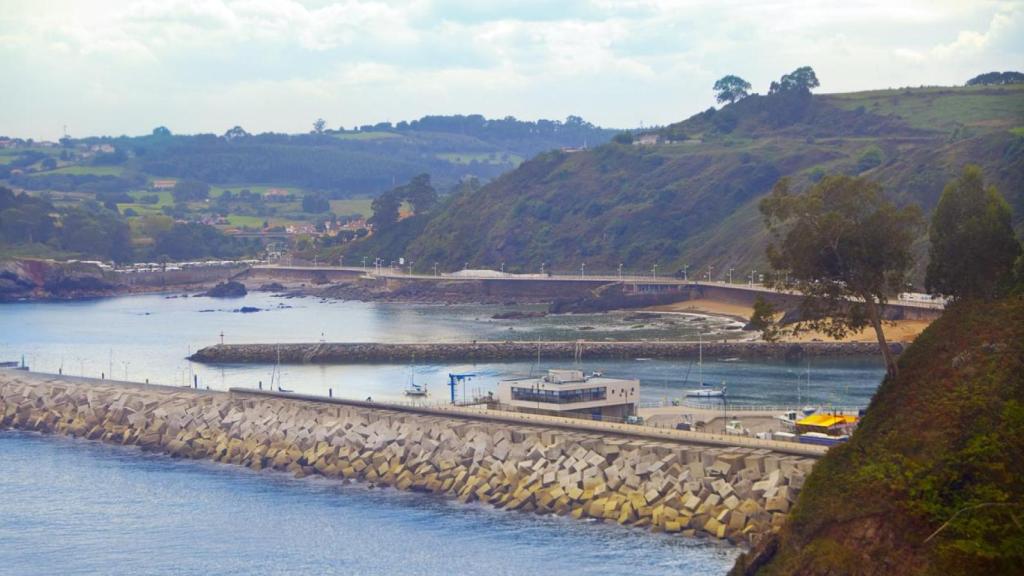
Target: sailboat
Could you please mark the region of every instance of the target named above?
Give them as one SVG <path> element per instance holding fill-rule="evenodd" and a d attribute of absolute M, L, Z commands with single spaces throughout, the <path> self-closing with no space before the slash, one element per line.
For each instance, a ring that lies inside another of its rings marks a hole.
<path fill-rule="evenodd" d="M 414 380 L 414 368 L 410 367 L 409 383 L 404 393 L 406 396 L 415 397 L 425 397 L 429 394 L 425 385 L 417 384 Z"/>
<path fill-rule="evenodd" d="M 280 350 L 278 346 L 276 350 L 277 357 L 275 366 L 271 376 L 271 391 L 276 387 L 278 392 L 289 393 L 293 392 L 293 390 L 281 388 Z"/>
<path fill-rule="evenodd" d="M 699 372 L 700 388 L 693 389 L 689 390 L 685 393 L 686 397 L 711 399 L 712 398 L 724 398 L 726 395 L 726 387 L 724 381 L 720 388 L 716 388 L 704 382 L 703 378 L 702 361 L 703 354 L 702 351 L 702 333 L 699 331 L 699 357 L 698 366 Z"/>

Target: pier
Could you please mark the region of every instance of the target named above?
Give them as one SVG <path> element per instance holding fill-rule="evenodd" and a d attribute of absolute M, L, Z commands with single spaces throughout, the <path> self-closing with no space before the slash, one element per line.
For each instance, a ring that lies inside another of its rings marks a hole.
<path fill-rule="evenodd" d="M 414 407 L 236 389 L 227 392 L 83 379 L 0 369 L 0 426 L 140 447 L 177 457 L 203 459 L 261 469 L 273 469 L 301 476 L 320 476 L 446 495 L 464 502 L 478 501 L 502 509 L 596 519 L 635 527 L 693 536 L 701 533 L 738 542 L 754 542 L 781 526 L 822 448 L 745 438 L 734 439 L 692 432 L 650 429 L 529 414 L 497 413 L 483 409 Z"/>
<path fill-rule="evenodd" d="M 200 349 L 188 358 L 193 361 L 210 364 L 227 363 L 345 364 L 349 363 L 466 362 L 484 362 L 543 359 L 547 360 L 600 359 L 686 359 L 697 358 L 701 347 L 706 358 L 760 358 L 793 359 L 824 356 L 873 356 L 879 353 L 877 344 L 868 342 L 767 343 L 758 341 L 720 342 L 624 341 L 579 341 L 485 341 L 438 343 L 360 343 L 356 342 L 312 343 L 218 344 Z M 898 355 L 904 347 L 898 342 L 889 346 Z"/>

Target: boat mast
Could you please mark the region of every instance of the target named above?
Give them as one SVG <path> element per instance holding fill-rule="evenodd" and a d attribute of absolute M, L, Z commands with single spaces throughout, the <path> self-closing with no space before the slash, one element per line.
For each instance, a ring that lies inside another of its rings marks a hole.
<path fill-rule="evenodd" d="M 702 330 L 698 332 L 699 338 L 699 361 L 698 365 L 699 369 L 699 376 L 700 386 L 704 386 L 702 367 Z"/>

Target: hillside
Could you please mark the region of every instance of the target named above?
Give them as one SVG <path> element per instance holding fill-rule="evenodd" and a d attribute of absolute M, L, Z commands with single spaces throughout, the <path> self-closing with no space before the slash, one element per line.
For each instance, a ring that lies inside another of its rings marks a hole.
<path fill-rule="evenodd" d="M 505 266 L 508 271 L 535 271 L 545 262 L 548 270 L 578 271 L 582 262 L 591 271 L 613 271 L 622 262 L 627 271 L 649 273 L 655 263 L 661 273 L 671 273 L 689 262 L 691 271 L 713 265 L 716 277 L 723 277 L 731 267 L 744 276 L 753 268 L 764 269 L 763 228 L 756 203 L 781 176 L 793 176 L 801 187 L 829 173 L 861 174 L 878 180 L 898 202 L 918 202 L 928 211 L 933 207 L 945 183 L 967 163 L 979 163 L 1015 208 L 1019 227 L 1024 217 L 1024 87 L 1020 86 L 904 89 L 846 94 L 752 96 L 716 111 L 710 110 L 658 131 L 659 144 L 649 145 L 610 143 L 581 153 L 547 152 L 471 194 L 460 195 L 424 222 L 403 222 L 398 229 L 352 246 L 352 254 L 391 259 L 403 256 L 416 262 L 438 262 L 446 268 Z"/>
<path fill-rule="evenodd" d="M 92 137 L 62 140 L 61 146 L 45 146 L 40 143 L 0 140 L 15 146 L 0 147 L 0 178 L 14 187 L 37 191 L 98 193 L 127 192 L 144 189 L 155 178 L 183 178 L 233 188 L 267 185 L 323 192 L 334 198 L 376 194 L 421 173 L 429 173 L 444 190 L 467 176 L 487 181 L 544 150 L 604 143 L 616 132 L 595 126 L 574 115 L 563 121 L 542 120 L 488 119 L 478 115 L 461 116 L 429 116 L 410 122 L 373 124 L 347 130 L 323 128 L 321 132 L 304 134 L 250 134 L 238 126 L 222 134 L 177 135 L 160 126 L 147 136 Z"/>
<path fill-rule="evenodd" d="M 900 376 L 882 383 L 857 431 L 847 445 L 832 450 L 815 467 L 779 538 L 760 543 L 752 555 L 741 558 L 733 574 L 790 575 L 858 574 L 921 575 L 1024 574 L 1024 302 L 1024 298 L 1019 297 L 992 304 L 972 304 L 951 308 L 919 337 L 900 357 Z"/>

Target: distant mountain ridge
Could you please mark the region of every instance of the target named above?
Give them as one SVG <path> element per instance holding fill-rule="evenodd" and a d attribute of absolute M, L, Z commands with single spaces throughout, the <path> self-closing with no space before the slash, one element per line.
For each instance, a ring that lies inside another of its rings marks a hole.
<path fill-rule="evenodd" d="M 518 271 L 554 270 L 564 272 L 613 271 L 622 263 L 626 271 L 671 273 L 688 264 L 691 275 L 704 275 L 712 265 L 714 278 L 724 278 L 730 269 L 739 278 L 764 267 L 764 231 L 756 203 L 781 176 L 793 176 L 798 186 L 807 186 L 828 173 L 860 174 L 878 180 L 891 197 L 902 203 L 915 202 L 930 212 L 945 184 L 967 163 L 978 163 L 1015 209 L 1018 229 L 1024 221 L 1024 85 L 959 88 L 924 88 L 823 95 L 796 93 L 749 97 L 718 110 L 711 109 L 626 144 L 610 143 L 587 151 L 543 153 L 477 191 L 457 196 L 431 215 L 411 218 L 350 248 L 352 254 L 390 260 L 402 257 L 429 267 L 435 262 L 444 268 L 487 267 Z"/>

